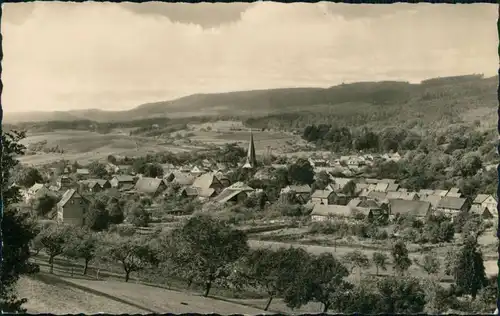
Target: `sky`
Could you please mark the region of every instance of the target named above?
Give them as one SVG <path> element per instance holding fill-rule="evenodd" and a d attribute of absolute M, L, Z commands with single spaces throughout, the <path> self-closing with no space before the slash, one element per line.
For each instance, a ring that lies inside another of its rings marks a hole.
<path fill-rule="evenodd" d="M 4 112 L 46 111 L 78 109 L 124 110 L 144 103 L 169 100 L 191 94 L 292 87 L 325 87 L 359 81 L 398 80 L 415 82 L 434 77 L 481 73 L 487 76 L 495 75 L 498 67 L 496 22 L 498 11 L 495 4 L 467 4 L 457 5 L 417 4 L 355 5 L 321 2 L 284 4 L 271 2 L 216 4 L 205 3 L 195 4 L 149 2 L 141 4 L 131 3 L 65 3 L 51 2 L 3 4 L 2 30 L 4 55 L 2 80 L 4 85 L 2 100 Z"/>

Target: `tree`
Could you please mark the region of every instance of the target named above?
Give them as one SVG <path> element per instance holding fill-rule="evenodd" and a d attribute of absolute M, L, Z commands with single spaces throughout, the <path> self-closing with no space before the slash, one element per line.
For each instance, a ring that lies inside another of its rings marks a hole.
<path fill-rule="evenodd" d="M 150 266 L 155 266 L 159 264 L 158 254 L 148 242 L 148 240 L 144 237 L 133 236 L 127 237 L 116 235 L 110 235 L 99 252 L 99 257 L 104 261 L 112 260 L 121 264 L 125 273 L 125 282 L 129 281 L 131 272 L 135 272 L 140 271 Z"/>
<path fill-rule="evenodd" d="M 426 303 L 425 298 L 425 293 L 418 279 L 409 277 L 405 278 L 391 276 L 389 277 L 383 278 L 378 281 L 377 286 L 379 292 L 381 296 L 380 304 L 382 313 L 395 314 L 413 314 L 422 312 Z"/>
<path fill-rule="evenodd" d="M 358 268 L 358 272 L 361 273 L 362 268 L 366 269 L 370 267 L 370 262 L 368 258 L 364 253 L 359 250 L 355 250 L 345 255 L 344 258 L 345 262 L 350 264 L 351 266 L 351 270 L 350 272 L 351 274 L 354 268 Z"/>
<path fill-rule="evenodd" d="M 440 272 L 440 264 L 439 257 L 434 253 L 429 253 L 431 254 L 426 254 L 423 258 L 422 268 L 430 275 L 434 275 Z"/>
<path fill-rule="evenodd" d="M 128 214 L 128 222 L 132 223 L 134 226 L 139 227 L 147 227 L 150 221 L 150 214 L 146 209 L 143 203 L 139 202 L 137 202 L 130 206 Z"/>
<path fill-rule="evenodd" d="M 98 248 L 98 240 L 96 235 L 92 232 L 85 229 L 79 229 L 74 231 L 69 239 L 65 248 L 65 255 L 71 258 L 80 259 L 80 258 L 84 260 L 84 268 L 82 274 L 87 275 L 88 265 L 96 256 Z"/>
<path fill-rule="evenodd" d="M 374 252 L 373 255 L 372 259 L 374 264 L 376 268 L 376 274 L 378 277 L 379 273 L 379 269 L 381 269 L 384 271 L 388 270 L 387 269 L 387 262 L 389 258 L 388 257 L 385 253 L 379 252 Z"/>
<path fill-rule="evenodd" d="M 32 186 L 36 183 L 43 183 L 43 178 L 38 169 L 32 167 L 28 167 L 28 168 L 23 169 L 20 174 L 17 178 L 17 184 L 18 184 L 23 187 L 28 188 Z"/>
<path fill-rule="evenodd" d="M 284 299 L 288 306 L 292 308 L 297 308 L 311 301 L 316 301 L 323 304 L 323 313 L 326 313 L 333 305 L 338 303 L 342 293 L 353 288 L 350 284 L 343 279 L 349 275 L 347 268 L 331 254 L 324 253 L 307 262 L 307 267 L 303 269 L 302 273 L 296 276 L 296 280 L 290 288 L 285 292 Z"/>
<path fill-rule="evenodd" d="M 113 164 L 117 164 L 117 160 L 115 156 L 111 155 L 108 155 L 107 160 L 109 163 Z"/>
<path fill-rule="evenodd" d="M 25 147 L 20 142 L 26 135 L 22 132 L 11 131 L 10 133 L 2 132 L 1 137 L 2 156 L 0 170 L 1 168 L 2 178 L 0 182 L 2 195 L 3 217 L 1 221 L 3 248 L 2 246 L 2 263 L 0 269 L 0 310 L 7 313 L 26 312 L 22 306 L 28 299 L 17 297 L 16 283 L 21 275 L 26 275 L 35 273 L 39 271 L 39 266 L 29 261 L 30 257 L 30 244 L 37 234 L 35 223 L 30 219 L 29 214 L 20 212 L 12 206 L 21 200 L 18 187 L 13 185 L 12 171 L 20 164 L 16 157 L 24 154 Z"/>
<path fill-rule="evenodd" d="M 316 186 L 316 189 L 323 190 L 329 185 L 332 181 L 329 175 L 326 171 L 320 171 L 317 175 L 314 185 Z"/>
<path fill-rule="evenodd" d="M 267 311 L 274 297 L 278 295 L 283 295 L 293 282 L 293 276 L 300 273 L 303 264 L 309 260 L 309 255 L 303 250 L 299 248 L 283 248 L 278 250 L 262 249 L 252 250 L 245 258 L 243 268 L 239 275 L 246 280 L 247 283 L 255 287 L 261 288 L 265 290 L 269 297 L 264 310 Z"/>
<path fill-rule="evenodd" d="M 50 273 L 53 273 L 53 268 L 54 258 L 64 253 L 65 248 L 66 244 L 70 238 L 71 231 L 72 227 L 65 225 L 54 225 L 50 227 L 41 231 L 39 239 L 45 250 L 49 256 L 48 262 L 50 265 Z"/>
<path fill-rule="evenodd" d="M 94 161 L 90 164 L 89 164 L 88 168 L 91 175 L 97 178 L 103 178 L 107 176 L 108 174 L 105 165 L 97 161 Z"/>
<path fill-rule="evenodd" d="M 311 185 L 314 181 L 314 170 L 308 160 L 303 158 L 299 158 L 295 163 L 289 166 L 288 171 L 288 176 L 292 183 L 302 184 L 306 184 Z"/>
<path fill-rule="evenodd" d="M 183 227 L 179 228 L 177 235 L 181 240 L 180 246 L 187 248 L 181 252 L 188 251 L 195 268 L 194 274 L 194 278 L 199 280 L 205 283 L 205 291 L 204 296 L 207 297 L 214 282 L 227 276 L 227 266 L 233 263 L 244 255 L 248 250 L 247 237 L 244 232 L 231 228 L 228 223 L 213 218 L 209 216 L 201 215 L 190 218 Z M 176 257 L 177 265 L 186 264 L 184 256 Z"/>
<path fill-rule="evenodd" d="M 408 270 L 412 263 L 408 255 L 408 251 L 403 241 L 399 241 L 393 246 L 392 251 L 391 253 L 393 258 L 394 270 L 400 273 L 403 273 Z"/>
<path fill-rule="evenodd" d="M 84 220 L 85 226 L 95 231 L 101 231 L 108 228 L 110 221 L 108 211 L 106 207 L 107 203 L 107 197 L 104 195 L 95 195 L 91 200 L 88 210 L 84 216 Z"/>
<path fill-rule="evenodd" d="M 486 223 L 482 219 L 480 216 L 469 215 L 467 220 L 463 226 L 462 229 L 462 235 L 465 241 L 469 236 L 472 236 L 476 242 L 477 243 L 479 238 L 487 229 Z"/>
<path fill-rule="evenodd" d="M 108 213 L 110 223 L 117 224 L 119 224 L 123 222 L 125 216 L 124 215 L 123 209 L 124 205 L 121 204 L 119 200 L 115 198 L 114 198 L 109 199 L 109 200 L 106 208 Z"/>
<path fill-rule="evenodd" d="M 355 195 L 356 191 L 356 184 L 355 182 L 351 180 L 342 188 L 342 192 L 345 194 L 346 194 L 351 197 Z"/>
<path fill-rule="evenodd" d="M 155 163 L 153 164 L 146 164 L 144 168 L 143 175 L 146 177 L 153 177 L 151 178 L 162 177 L 163 175 L 163 169 L 160 164 Z"/>
<path fill-rule="evenodd" d="M 478 247 L 477 241 L 471 236 L 466 239 L 464 244 L 461 248 L 456 259 L 454 267 L 452 269 L 454 279 L 457 287 L 465 293 L 471 295 L 474 301 L 479 290 L 487 285 L 487 282 L 484 265 L 482 254 Z"/>
<path fill-rule="evenodd" d="M 54 195 L 47 193 L 36 197 L 35 201 L 34 199 L 33 207 L 36 212 L 37 216 L 45 216 L 55 207 L 57 203 L 57 199 Z"/>

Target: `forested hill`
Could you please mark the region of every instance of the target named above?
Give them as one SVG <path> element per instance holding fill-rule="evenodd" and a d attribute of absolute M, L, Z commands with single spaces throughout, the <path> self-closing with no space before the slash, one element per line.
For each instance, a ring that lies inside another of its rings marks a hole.
<path fill-rule="evenodd" d="M 247 123 L 257 127 L 301 127 L 313 123 L 320 124 L 326 122 L 338 121 L 343 124 L 357 125 L 394 123 L 417 119 L 425 123 L 449 122 L 485 119 L 497 108 L 496 91 L 498 83 L 497 77 L 485 78 L 480 75 L 461 76 L 431 79 L 418 84 L 391 81 L 381 82 L 364 82 L 334 86 L 329 88 L 299 88 L 246 91 L 211 94 L 197 94 L 170 101 L 145 104 L 128 111 L 112 112 L 96 110 L 45 113 L 42 117 L 41 113 L 17 115 L 13 113 L 6 113 L 5 122 L 49 120 L 69 121 L 74 120 L 90 120 L 99 122 L 132 120 L 156 117 L 225 116 L 239 117 L 247 119 Z"/>

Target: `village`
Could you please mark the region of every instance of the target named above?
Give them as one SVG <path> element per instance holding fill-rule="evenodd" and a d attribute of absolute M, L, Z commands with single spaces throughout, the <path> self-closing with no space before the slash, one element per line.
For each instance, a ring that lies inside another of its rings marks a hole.
<path fill-rule="evenodd" d="M 364 166 L 372 164 L 375 159 L 398 162 L 402 157 L 397 153 L 393 154 L 375 155 L 342 156 L 332 160 L 313 158 L 307 160 L 313 169 L 316 177 L 321 173 L 328 174 L 329 184 L 323 188 L 314 190 L 308 184 L 296 185 L 292 184 L 280 189 L 280 200 L 289 199 L 310 209 L 311 221 L 321 221 L 333 217 L 351 217 L 360 212 L 366 216 L 383 215 L 392 218 L 397 215 L 409 215 L 424 218 L 433 212 L 441 212 L 452 218 L 461 212 L 469 212 L 479 215 L 487 220 L 493 219 L 497 220 L 497 199 L 489 194 L 479 194 L 473 199 L 465 198 L 458 188 L 452 188 L 448 190 L 434 190 L 428 189 L 412 192 L 400 187 L 395 179 L 376 179 L 357 177 L 334 177 L 340 172 L 345 175 L 356 175 Z M 29 204 L 38 196 L 51 192 L 59 193 L 61 197 L 52 213 L 59 222 L 83 225 L 84 214 L 89 205 L 87 199 L 81 197 L 104 191 L 110 194 L 137 195 L 146 196 L 157 200 L 165 197 L 165 190 L 173 185 L 177 186 L 179 196 L 185 199 L 197 200 L 204 205 L 219 205 L 240 203 L 249 196 L 262 193 L 262 189 L 256 189 L 241 181 L 231 183 L 229 175 L 233 170 L 223 163 L 217 163 L 204 159 L 201 165 L 192 165 L 176 166 L 169 164 L 161 164 L 163 176 L 153 178 L 134 173 L 128 165 L 118 166 L 108 162 L 105 165 L 109 176 L 105 178 L 92 178 L 89 170 L 85 168 L 77 168 L 74 173 L 80 180 L 75 183 L 70 176 L 72 166 L 67 166 L 54 184 L 37 183 L 23 191 L 25 203 Z M 254 178 L 263 181 L 270 180 L 270 169 L 287 169 L 287 164 L 271 164 L 270 168 L 258 170 L 253 138 L 250 138 L 246 161 L 240 167 L 245 170 L 252 170 Z"/>

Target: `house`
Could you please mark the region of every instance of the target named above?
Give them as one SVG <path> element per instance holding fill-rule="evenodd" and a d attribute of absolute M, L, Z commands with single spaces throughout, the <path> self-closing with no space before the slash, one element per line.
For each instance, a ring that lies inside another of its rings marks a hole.
<path fill-rule="evenodd" d="M 86 180 L 82 181 L 83 186 L 90 192 L 94 192 L 92 193 L 98 192 L 109 189 L 112 187 L 109 181 L 102 179 L 88 179 L 90 180 Z"/>
<path fill-rule="evenodd" d="M 230 202 L 235 203 L 239 203 L 243 201 L 248 197 L 249 193 L 245 191 L 241 190 L 231 190 L 230 188 L 226 188 L 218 195 L 214 198 L 214 202 L 216 203 L 223 204 Z"/>
<path fill-rule="evenodd" d="M 177 184 L 181 186 L 189 186 L 193 184 L 196 178 L 192 175 L 180 172 L 175 172 L 173 173 L 174 177 L 173 180 L 170 182 Z"/>
<path fill-rule="evenodd" d="M 324 205 L 332 204 L 335 197 L 335 193 L 333 191 L 329 190 L 315 190 L 311 196 L 310 201 L 310 203 L 315 204 L 326 204 Z"/>
<path fill-rule="evenodd" d="M 166 184 L 162 179 L 146 177 L 141 177 L 143 178 L 138 179 L 136 183 L 135 182 L 134 190 L 135 192 L 149 195 L 156 196 L 162 192 L 167 188 Z"/>
<path fill-rule="evenodd" d="M 216 196 L 216 191 L 212 188 L 201 188 L 189 186 L 188 187 L 184 187 L 180 192 L 181 196 L 186 197 L 197 198 L 204 199 L 208 199 L 213 197 Z"/>
<path fill-rule="evenodd" d="M 216 176 L 215 173 L 205 173 L 196 178 L 191 186 L 194 187 L 204 189 L 214 189 L 215 193 L 217 194 L 223 190 L 224 186 L 219 180 Z"/>
<path fill-rule="evenodd" d="M 398 191 L 400 188 L 399 184 L 395 183 L 389 183 L 387 188 L 386 192 L 394 191 Z"/>
<path fill-rule="evenodd" d="M 45 185 L 40 183 L 36 183 L 28 189 L 25 193 L 25 202 L 28 203 L 29 203 L 38 196 L 39 196 L 45 192 L 47 192 L 49 191 Z"/>
<path fill-rule="evenodd" d="M 387 192 L 387 199 L 393 199 L 412 200 L 419 200 L 419 197 L 417 193 L 415 192 L 395 191 L 390 191 L 392 192 Z"/>
<path fill-rule="evenodd" d="M 280 194 L 283 198 L 283 196 L 287 196 L 290 194 L 294 196 L 297 200 L 300 203 L 305 204 L 309 199 L 311 192 L 311 187 L 308 185 L 290 185 L 286 187 L 282 189 L 281 188 Z"/>
<path fill-rule="evenodd" d="M 387 199 L 387 194 L 385 192 L 371 191 L 367 194 L 367 196 L 365 197 L 373 199 L 380 201 L 384 201 L 383 200 Z"/>
<path fill-rule="evenodd" d="M 247 197 L 255 192 L 255 190 L 242 182 L 237 182 L 223 190 L 219 195 L 215 197 L 214 202 L 221 204 L 230 202 L 237 203 L 244 201 Z"/>
<path fill-rule="evenodd" d="M 460 188 L 452 188 L 447 192 L 446 196 L 448 197 L 452 197 L 461 198 L 463 196 L 459 189 Z"/>
<path fill-rule="evenodd" d="M 59 177 L 56 184 L 60 189 L 61 190 L 65 190 L 70 189 L 73 184 L 73 180 L 68 176 L 64 175 L 60 177 Z"/>
<path fill-rule="evenodd" d="M 350 217 L 353 215 L 352 208 L 348 206 L 334 205 L 314 204 L 311 214 L 311 220 L 316 222 L 329 220 L 335 217 Z"/>
<path fill-rule="evenodd" d="M 89 201 L 81 195 L 74 189 L 68 189 L 63 195 L 60 201 L 56 204 L 57 212 L 57 221 L 60 222 L 77 226 L 82 226 L 84 223 L 84 216 L 89 206 Z"/>
<path fill-rule="evenodd" d="M 445 196 L 446 197 L 442 197 L 438 204 L 437 209 L 437 210 L 447 214 L 456 214 L 460 212 L 465 212 L 469 210 L 470 208 L 470 202 L 469 204 L 466 198 L 453 197 Z"/>
<path fill-rule="evenodd" d="M 498 203 L 494 196 L 486 194 L 478 194 L 474 200 L 472 204 L 476 209 L 479 205 L 482 209 L 487 209 L 495 214 L 494 216 L 498 215 L 497 214 L 497 205 Z"/>
<path fill-rule="evenodd" d="M 421 193 L 422 191 L 421 189 L 419 193 L 420 197 L 420 201 L 423 201 L 431 203 L 431 205 L 433 208 L 437 208 L 442 197 L 441 195 L 434 195 L 436 194 L 428 195 L 424 195 Z"/>
<path fill-rule="evenodd" d="M 204 173 L 204 171 L 198 167 L 196 166 L 194 166 L 190 171 L 191 174 L 196 177 L 199 176 Z"/>
<path fill-rule="evenodd" d="M 229 187 L 231 184 L 231 182 L 228 176 L 220 173 L 217 173 L 216 176 L 217 178 L 224 188 Z"/>
<path fill-rule="evenodd" d="M 429 213 L 431 209 L 431 205 L 429 202 L 421 201 L 410 200 L 396 199 L 390 199 L 389 202 L 389 208 L 390 216 L 405 215 L 412 215 L 417 217 L 422 218 L 426 217 Z"/>
<path fill-rule="evenodd" d="M 384 182 L 380 182 L 378 183 L 377 183 L 374 189 L 374 191 L 381 192 L 387 192 L 389 185 L 389 184 Z"/>
<path fill-rule="evenodd" d="M 90 176 L 90 172 L 89 169 L 85 168 L 78 168 L 77 170 L 76 168 L 76 173 L 79 178 L 87 178 Z"/>
<path fill-rule="evenodd" d="M 110 181 L 111 187 L 121 189 L 125 186 L 129 188 L 132 188 L 135 184 L 137 179 L 130 175 L 115 175 Z"/>

